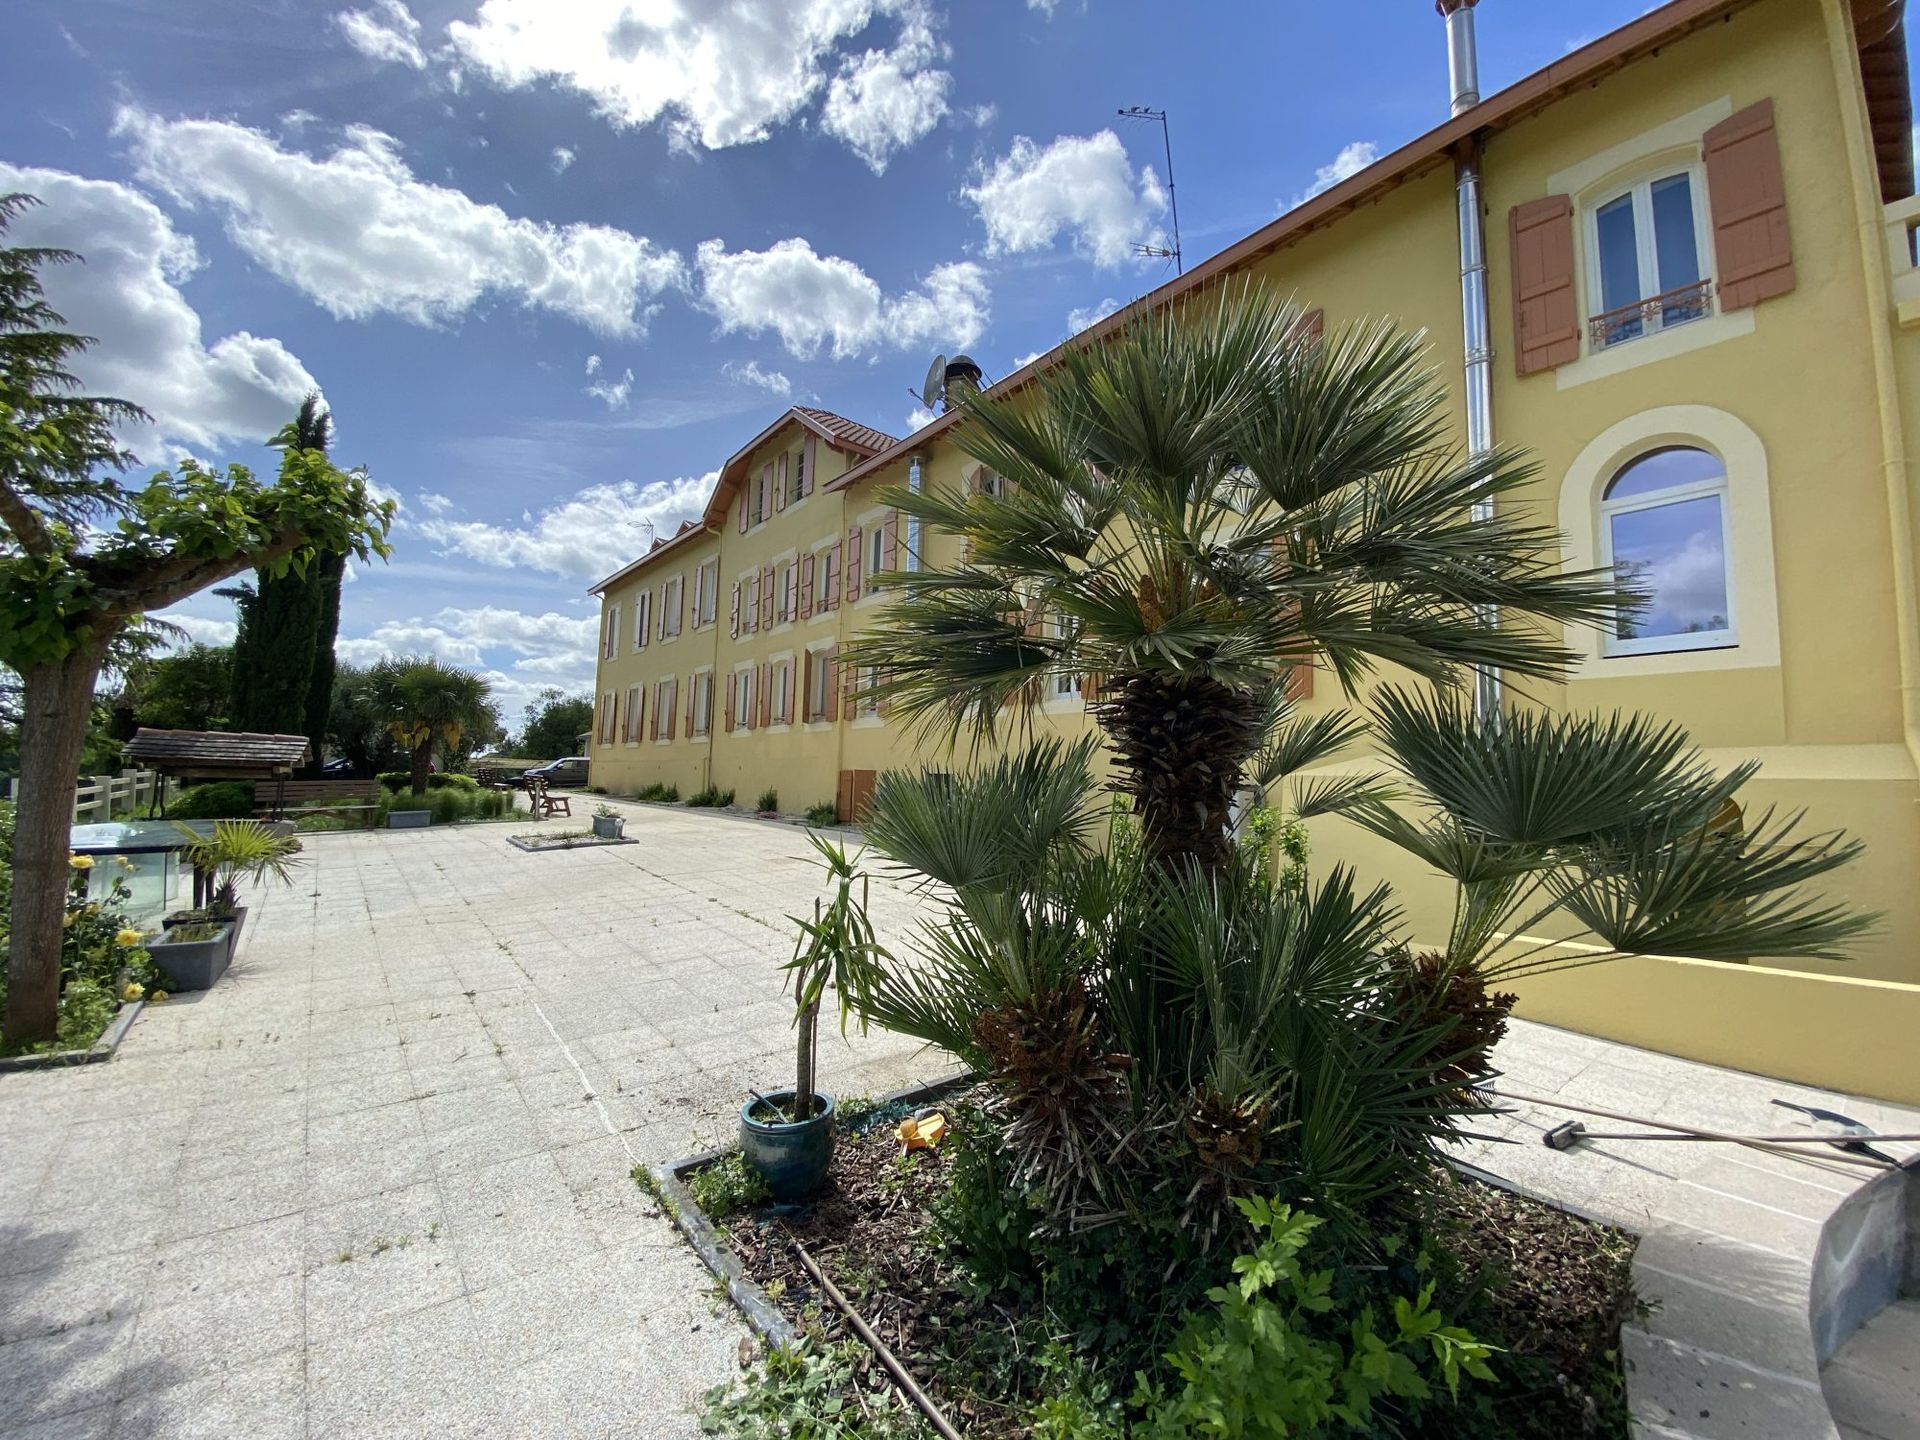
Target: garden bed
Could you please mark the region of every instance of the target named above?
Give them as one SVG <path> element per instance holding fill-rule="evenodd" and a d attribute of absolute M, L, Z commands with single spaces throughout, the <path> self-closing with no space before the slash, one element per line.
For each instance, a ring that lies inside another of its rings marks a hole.
<path fill-rule="evenodd" d="M 25 1052 L 0 1056 L 0 1073 L 100 1063 L 111 1059 L 147 1002 L 142 999 L 122 1004 L 101 1034 L 87 1047 Z"/>
<path fill-rule="evenodd" d="M 637 840 L 625 837 L 600 837 L 590 830 L 564 831 L 508 836 L 508 843 L 521 850 L 533 853 L 581 848 L 635 844 Z"/>
<path fill-rule="evenodd" d="M 759 1203 L 737 1158 L 715 1161 L 664 1196 L 691 1237 L 708 1217 L 683 1213 L 696 1200 L 713 1212 L 721 1273 L 737 1264 L 741 1282 L 729 1286 L 756 1327 L 778 1343 L 801 1336 L 806 1361 L 777 1357 L 746 1393 L 722 1406 L 716 1394 L 709 1427 L 720 1434 L 753 1434 L 753 1416 L 819 1401 L 822 1386 L 873 1416 L 871 1427 L 847 1433 L 902 1434 L 903 1408 L 845 1320 L 810 1277 L 790 1242 L 797 1239 L 962 1433 L 985 1437 L 1038 1435 L 1097 1440 L 1125 1435 L 1138 1360 L 1123 1329 L 1062 1313 L 1046 1283 L 989 1289 L 958 1256 L 949 1197 L 954 1160 L 945 1148 L 903 1153 L 893 1127 L 918 1101 L 850 1105 L 827 1187 L 804 1207 Z M 1538 1440 L 1627 1435 L 1618 1328 L 1636 1307 L 1628 1281 L 1633 1237 L 1472 1179 L 1440 1180 L 1426 1231 L 1444 1239 L 1444 1260 L 1431 1274 L 1442 1293 L 1435 1306 L 1500 1351 L 1490 1359 L 1499 1382 L 1471 1385 L 1472 1419 L 1459 1409 L 1403 1429 L 1410 1438 L 1473 1434 L 1476 1440 Z M 941 1107 L 961 1125 L 978 1114 L 962 1101 Z"/>

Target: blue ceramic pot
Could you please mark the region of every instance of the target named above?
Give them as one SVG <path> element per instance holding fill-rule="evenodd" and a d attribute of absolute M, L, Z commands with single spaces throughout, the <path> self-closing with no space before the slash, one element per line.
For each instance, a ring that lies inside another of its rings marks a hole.
<path fill-rule="evenodd" d="M 822 1091 L 814 1092 L 819 1107 L 809 1119 L 795 1123 L 776 1120 L 759 1099 L 751 1100 L 741 1109 L 740 1142 L 744 1158 L 764 1178 L 775 1200 L 786 1204 L 814 1194 L 825 1181 L 834 1147 L 836 1112 L 834 1096 Z M 796 1091 L 789 1089 L 769 1092 L 766 1098 L 785 1111 L 790 1110 Z"/>

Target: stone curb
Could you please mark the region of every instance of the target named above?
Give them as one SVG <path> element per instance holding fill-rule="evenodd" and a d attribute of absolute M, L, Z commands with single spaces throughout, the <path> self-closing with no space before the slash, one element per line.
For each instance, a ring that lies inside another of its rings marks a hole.
<path fill-rule="evenodd" d="M 89 1048 L 0 1058 L 0 1074 L 105 1062 L 111 1059 L 135 1020 L 148 1002 L 143 999 L 123 1005 L 109 1026 Z"/>

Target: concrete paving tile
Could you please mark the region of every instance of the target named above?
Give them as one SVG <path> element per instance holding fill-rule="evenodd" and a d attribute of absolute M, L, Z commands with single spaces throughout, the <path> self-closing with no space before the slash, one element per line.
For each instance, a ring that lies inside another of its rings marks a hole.
<path fill-rule="evenodd" d="M 307 1211 L 300 1246 L 300 1268 L 307 1270 L 345 1255 L 358 1257 L 368 1254 L 377 1243 L 392 1245 L 405 1236 L 415 1243 L 446 1232 L 446 1207 L 438 1182 L 422 1181 Z"/>
<path fill-rule="evenodd" d="M 305 1278 L 296 1272 L 260 1278 L 227 1290 L 196 1293 L 174 1303 L 147 1306 L 140 1311 L 126 1360 L 130 1389 L 158 1389 L 165 1383 L 179 1383 L 223 1374 L 294 1345 L 303 1325 Z"/>
<path fill-rule="evenodd" d="M 17 1424 L 46 1420 L 73 1412 L 90 1410 L 117 1398 L 134 1323 L 131 1317 L 116 1317 L 53 1334 L 34 1336 L 0 1346 L 0 1396 L 4 1396 L 7 1422 Z"/>
<path fill-rule="evenodd" d="M 464 1282 L 452 1247 L 443 1237 L 409 1236 L 376 1253 L 371 1249 L 349 1261 L 331 1259 L 317 1263 L 305 1276 L 305 1339 L 310 1347 L 330 1344 L 406 1314 L 439 1306 L 464 1294 Z"/>
<path fill-rule="evenodd" d="M 560 1202 L 517 1206 L 501 1212 L 470 1214 L 451 1220 L 445 1232 L 451 1237 L 469 1293 L 534 1275 L 597 1251 L 599 1244 L 567 1195 Z"/>
<path fill-rule="evenodd" d="M 114 1407 L 110 1401 L 88 1409 L 18 1426 L 11 1425 L 6 1418 L 0 1418 L 0 1440 L 105 1440 L 111 1429 Z"/>
<path fill-rule="evenodd" d="M 151 1279 L 150 1268 L 137 1257 L 107 1257 L 74 1265 L 58 1264 L 0 1279 L 0 1345 L 26 1338 L 136 1313 L 146 1294 Z"/>
<path fill-rule="evenodd" d="M 433 1180 L 436 1176 L 431 1149 L 424 1136 L 362 1150 L 341 1150 L 310 1157 L 306 1169 L 306 1205 L 312 1209 Z"/>
<path fill-rule="evenodd" d="M 141 1385 L 131 1376 L 128 1391 L 115 1411 L 111 1433 L 114 1440 L 299 1440 L 305 1433 L 305 1386 L 300 1352 L 291 1349 L 267 1359 L 184 1383 L 156 1388 Z"/>
<path fill-rule="evenodd" d="M 463 1296 L 367 1328 L 333 1343 L 316 1346 L 307 1352 L 308 1427 L 312 1435 L 364 1435 L 395 1432 L 384 1428 L 429 1411 L 458 1410 L 464 1396 L 486 1392 L 490 1380 L 468 1303 Z"/>
<path fill-rule="evenodd" d="M 1633 1406 L 1635 1420 L 1645 1424 L 1667 1426 L 1703 1440 L 1740 1437 L 1744 1440 L 1821 1440 L 1835 1431 L 1819 1386 L 1769 1370 L 1748 1366 L 1629 1328 L 1622 1335 L 1623 1362 L 1631 1375 L 1640 1378 Z"/>
<path fill-rule="evenodd" d="M 301 1270 L 304 1257 L 302 1245 L 304 1217 L 296 1214 L 175 1241 L 155 1248 L 147 1260 L 152 1275 L 145 1304 L 167 1304 L 197 1294 L 235 1289 Z"/>

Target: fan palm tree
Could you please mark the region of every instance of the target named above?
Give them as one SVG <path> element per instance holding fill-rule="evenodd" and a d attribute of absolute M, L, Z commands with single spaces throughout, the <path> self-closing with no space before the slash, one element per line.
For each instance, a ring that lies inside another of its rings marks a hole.
<path fill-rule="evenodd" d="M 1263 745 L 1300 765 L 1354 733 L 1344 721 L 1297 721 L 1284 695 L 1294 667 L 1320 666 L 1351 693 L 1382 663 L 1445 685 L 1483 667 L 1552 680 L 1573 663 L 1557 627 L 1610 621 L 1630 601 L 1603 572 L 1562 571 L 1559 533 L 1493 501 L 1531 482 L 1535 470 L 1511 450 L 1462 457 L 1446 436 L 1444 387 L 1429 370 L 1424 341 L 1383 323 L 1358 323 L 1322 340 L 1292 303 L 1245 286 L 1137 318 L 1109 340 L 1072 349 L 1027 392 L 966 397 L 956 444 L 1001 482 L 987 487 L 887 491 L 888 503 L 965 543 L 952 563 L 878 577 L 897 597 L 853 663 L 873 667 L 896 714 L 955 740 L 985 741 L 1032 709 L 1046 677 L 1064 671 L 1092 677 L 1093 711 L 1113 750 L 1119 788 L 1134 799 L 1150 857 L 1220 875 L 1230 863 L 1229 811 Z"/>
<path fill-rule="evenodd" d="M 457 749 L 464 734 L 498 722 L 488 683 L 481 675 L 421 655 L 383 660 L 373 667 L 370 681 L 375 711 L 385 716 L 389 730 L 408 753 L 413 795 L 424 796 L 435 744 L 450 752 Z"/>

